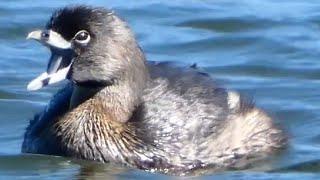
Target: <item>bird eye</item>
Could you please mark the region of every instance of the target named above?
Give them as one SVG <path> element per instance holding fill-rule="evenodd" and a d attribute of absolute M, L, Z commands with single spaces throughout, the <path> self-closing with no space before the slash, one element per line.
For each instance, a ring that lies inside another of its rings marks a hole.
<path fill-rule="evenodd" d="M 83 30 L 81 31 L 80 31 L 76 34 L 74 39 L 75 39 L 76 42 L 81 44 L 85 44 L 89 43 L 90 39 L 91 39 L 90 36 L 90 35 L 87 31 Z"/>

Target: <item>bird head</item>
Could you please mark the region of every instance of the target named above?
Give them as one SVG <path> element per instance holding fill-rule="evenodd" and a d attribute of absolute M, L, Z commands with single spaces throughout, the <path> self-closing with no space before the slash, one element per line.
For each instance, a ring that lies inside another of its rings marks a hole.
<path fill-rule="evenodd" d="M 115 85 L 123 83 L 132 83 L 132 86 L 138 87 L 145 82 L 147 75 L 144 55 L 136 41 L 133 34 L 125 22 L 117 16 L 113 12 L 103 8 L 97 8 L 85 6 L 68 7 L 55 11 L 46 25 L 44 29 L 31 32 L 28 34 L 27 39 L 34 39 L 50 49 L 51 54 L 46 71 L 32 81 L 28 85 L 28 90 L 37 90 L 47 85 L 52 84 L 67 79 L 80 86 L 91 87 L 102 87 Z"/>

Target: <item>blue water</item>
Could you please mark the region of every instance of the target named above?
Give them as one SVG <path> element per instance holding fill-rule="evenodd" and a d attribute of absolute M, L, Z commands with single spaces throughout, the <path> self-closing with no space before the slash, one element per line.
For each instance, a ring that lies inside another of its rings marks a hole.
<path fill-rule="evenodd" d="M 130 24 L 149 60 L 164 61 L 176 61 L 188 64 L 196 63 L 204 70 L 220 81 L 223 86 L 240 91 L 255 99 L 256 104 L 270 114 L 286 129 L 290 142 L 288 150 L 275 157 L 273 162 L 265 163 L 246 171 L 233 171 L 213 173 L 197 178 L 210 179 L 251 179 L 320 179 L 320 172 L 320 94 L 320 60 L 320 1 L 316 0 L 244 0 L 240 1 L 228 0 L 170 0 L 141 0 L 137 1 L 117 0 L 100 1 L 96 0 L 77 1 L 65 0 L 46 1 L 38 0 L 1 0 L 0 5 L 0 132 L 0 179 L 77 179 L 86 178 L 90 179 L 129 178 L 134 179 L 149 178 L 160 179 L 168 176 L 108 165 L 104 165 L 60 157 L 37 155 L 24 155 L 19 152 L 23 138 L 23 134 L 29 118 L 42 109 L 59 86 L 52 86 L 36 92 L 27 92 L 26 84 L 45 69 L 49 53 L 45 48 L 36 43 L 24 40 L 29 31 L 43 27 L 53 10 L 64 5 L 84 3 L 112 8 Z"/>

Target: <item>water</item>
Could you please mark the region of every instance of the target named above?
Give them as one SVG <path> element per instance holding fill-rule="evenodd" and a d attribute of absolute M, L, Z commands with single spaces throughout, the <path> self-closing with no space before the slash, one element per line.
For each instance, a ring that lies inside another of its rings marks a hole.
<path fill-rule="evenodd" d="M 121 168 L 114 165 L 104 165 L 60 157 L 37 155 L 22 155 L 20 151 L 24 130 L 33 114 L 41 110 L 58 87 L 51 87 L 35 92 L 26 92 L 26 86 L 29 81 L 45 69 L 49 54 L 47 50 L 38 44 L 24 40 L 28 31 L 43 27 L 53 9 L 69 4 L 77 4 L 85 2 L 92 5 L 98 5 L 112 8 L 127 21 L 136 33 L 139 42 L 150 60 L 165 61 L 176 61 L 188 64 L 197 63 L 202 69 L 221 81 L 225 87 L 240 91 L 249 96 L 254 97 L 257 105 L 271 114 L 287 130 L 290 143 L 288 150 L 276 157 L 272 163 L 266 163 L 247 171 L 233 171 L 210 174 L 198 178 L 209 179 L 213 178 L 234 179 L 245 179 L 249 178 L 262 179 L 303 179 L 319 179 L 320 163 L 320 95 L 320 62 L 318 58 L 320 54 L 320 4 L 318 0 L 282 0 L 243 0 L 238 2 L 231 0 L 188 0 L 163 1 L 143 0 L 126 2 L 126 0 L 108 1 L 89 0 L 83 1 L 65 1 L 15 0 L 7 1 L 1 0 L 0 5 L 0 95 L 0 179 L 68 179 L 95 178 L 99 179 L 118 178 L 130 178 L 134 179 L 149 178 L 160 179 L 168 176 L 148 173 L 138 170 Z"/>

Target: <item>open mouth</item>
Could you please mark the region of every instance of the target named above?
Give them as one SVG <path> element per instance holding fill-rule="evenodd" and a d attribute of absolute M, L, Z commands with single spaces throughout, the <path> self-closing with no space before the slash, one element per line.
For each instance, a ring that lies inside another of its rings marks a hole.
<path fill-rule="evenodd" d="M 48 30 L 40 31 L 42 30 L 38 30 L 32 32 L 28 34 L 27 39 L 33 39 L 39 42 L 49 48 L 51 52 L 51 56 L 49 60 L 46 72 L 43 73 L 34 79 L 28 84 L 27 89 L 31 91 L 37 90 L 47 85 L 51 84 L 56 83 L 63 80 L 68 78 L 68 76 L 75 54 L 71 46 L 71 43 L 67 41 L 54 31 Z"/>

